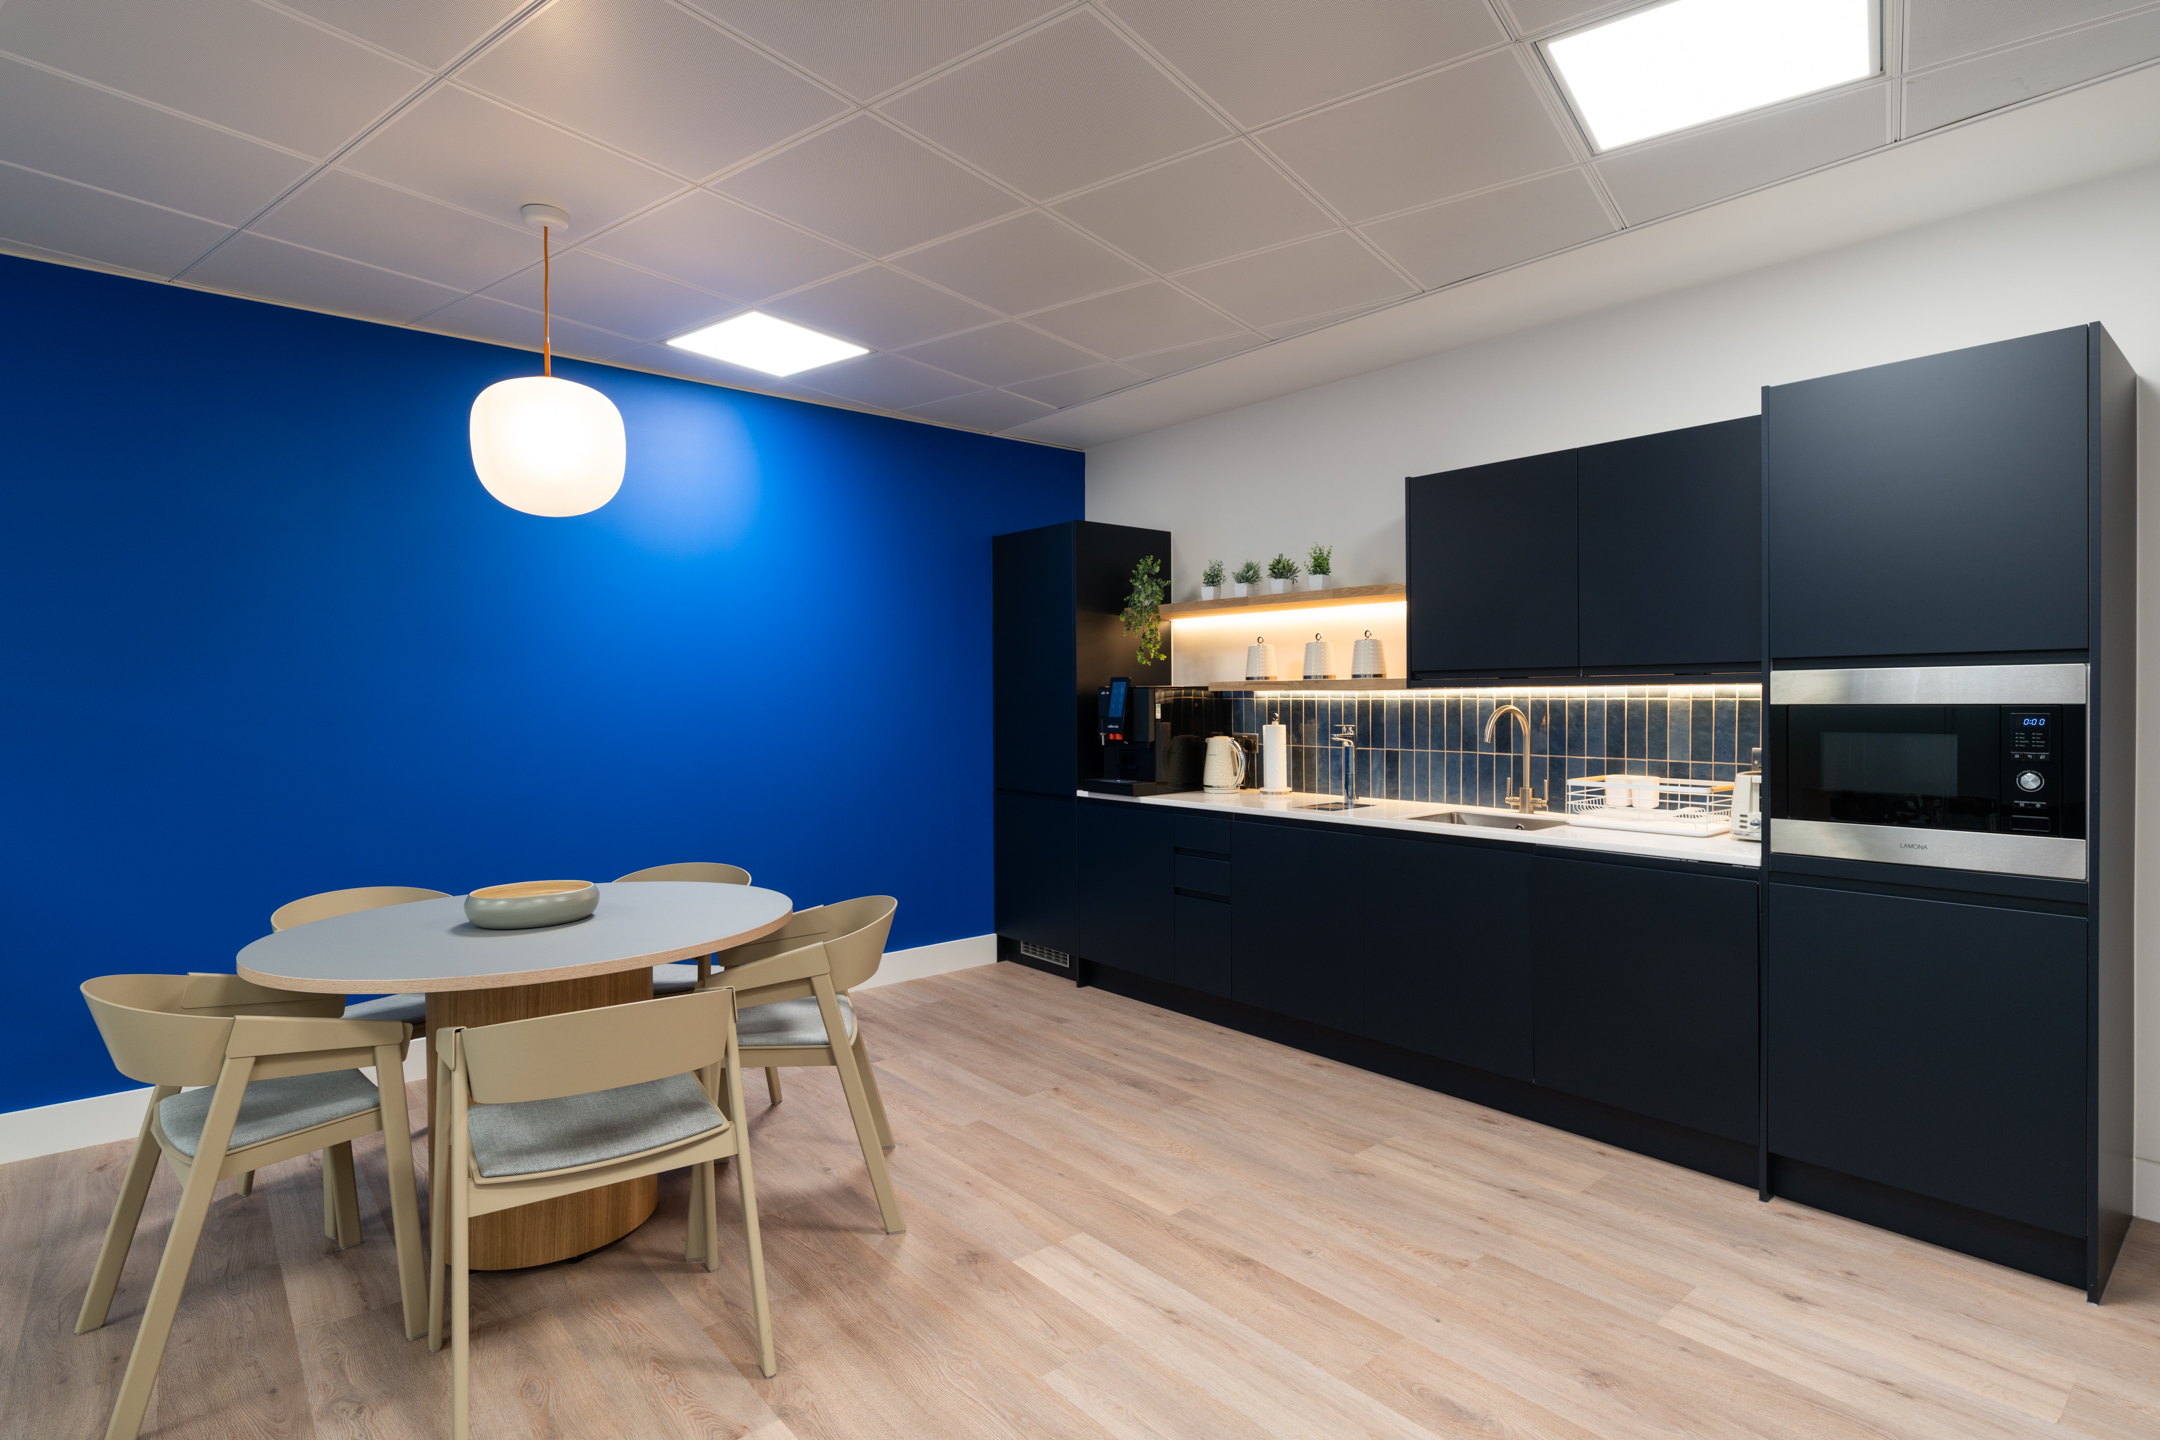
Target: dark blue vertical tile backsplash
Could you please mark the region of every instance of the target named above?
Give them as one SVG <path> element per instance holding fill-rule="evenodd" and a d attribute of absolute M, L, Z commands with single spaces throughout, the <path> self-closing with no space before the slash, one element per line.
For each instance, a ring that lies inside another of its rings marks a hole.
<path fill-rule="evenodd" d="M 1727 782 L 1751 761 L 1761 731 L 1759 685 L 1379 692 L 1232 692 L 1232 729 L 1253 734 L 1273 718 L 1289 726 L 1291 786 L 1301 792 L 1340 792 L 1344 751 L 1329 742 L 1341 725 L 1357 726 L 1356 784 L 1363 795 L 1436 803 L 1496 805 L 1517 785 L 1522 747 L 1513 715 L 1502 720 L 1489 744 L 1479 738 L 1495 707 L 1514 703 L 1530 716 L 1528 781 L 1538 796 L 1556 809 L 1565 808 L 1567 779 L 1614 773 Z"/>

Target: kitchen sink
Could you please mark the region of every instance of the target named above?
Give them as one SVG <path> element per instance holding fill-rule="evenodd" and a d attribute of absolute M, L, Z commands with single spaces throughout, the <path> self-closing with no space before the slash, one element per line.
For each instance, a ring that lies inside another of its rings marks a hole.
<path fill-rule="evenodd" d="M 1537 831 L 1566 825 L 1569 821 L 1559 817 L 1462 810 L 1448 810 L 1409 818 L 1420 822 L 1506 830 Z"/>
<path fill-rule="evenodd" d="M 1306 804 L 1298 807 L 1303 809 L 1325 811 L 1340 811 L 1357 808 L 1367 808 L 1374 802 L 1366 801 L 1359 801 L 1347 803 L 1339 800 Z"/>

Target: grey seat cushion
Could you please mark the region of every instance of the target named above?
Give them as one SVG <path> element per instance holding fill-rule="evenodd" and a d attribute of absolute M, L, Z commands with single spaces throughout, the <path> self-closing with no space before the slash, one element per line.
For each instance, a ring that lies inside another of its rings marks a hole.
<path fill-rule="evenodd" d="M 742 1008 L 738 1014 L 738 1035 L 743 1047 L 776 1047 L 821 1046 L 828 1044 L 824 1022 L 814 996 Z M 858 1026 L 848 996 L 838 996 L 838 1004 L 847 1028 L 849 1043 L 853 1041 Z"/>
<path fill-rule="evenodd" d="M 355 1069 L 255 1081 L 246 1088 L 229 1148 L 234 1150 L 364 1112 L 377 1106 L 380 1098 L 375 1083 Z M 217 1087 L 212 1086 L 183 1092 L 159 1102 L 159 1119 L 166 1136 L 183 1155 L 194 1158 Z"/>
<path fill-rule="evenodd" d="M 728 1122 L 708 1099 L 694 1076 L 686 1074 L 619 1088 L 545 1100 L 471 1106 L 469 1124 L 476 1167 L 484 1178 L 500 1179 L 594 1164 L 663 1147 L 724 1127 Z"/>
<path fill-rule="evenodd" d="M 399 1021 L 421 1027 L 425 1022 L 425 994 L 395 994 L 382 996 L 347 1006 L 343 1013 L 345 1019 L 371 1021 Z"/>
<path fill-rule="evenodd" d="M 694 989 L 698 978 L 698 968 L 695 962 L 658 965 L 653 967 L 653 988 L 655 996 L 687 992 Z"/>

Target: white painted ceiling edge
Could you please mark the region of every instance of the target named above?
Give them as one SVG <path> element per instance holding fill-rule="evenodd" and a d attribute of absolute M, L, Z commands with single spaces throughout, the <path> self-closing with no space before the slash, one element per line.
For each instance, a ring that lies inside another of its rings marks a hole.
<path fill-rule="evenodd" d="M 1997 112 L 1676 217 L 1618 233 L 1335 325 L 1060 411 L 1004 433 L 1007 437 L 1085 449 L 1373 371 L 1542 324 L 1693 286 L 2160 162 L 2160 64 Z"/>

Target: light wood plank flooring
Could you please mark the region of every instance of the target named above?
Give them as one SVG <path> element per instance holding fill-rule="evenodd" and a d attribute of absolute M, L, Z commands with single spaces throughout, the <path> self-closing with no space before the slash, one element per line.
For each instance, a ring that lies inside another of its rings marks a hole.
<path fill-rule="evenodd" d="M 1350 1437 L 1941 1437 L 2160 1437 L 2160 1229 L 2139 1224 L 2104 1308 L 2074 1291 L 1529 1123 L 1007 964 L 864 992 L 859 1001 L 899 1145 L 891 1160 L 912 1229 L 883 1235 L 832 1072 L 790 1071 L 780 1108 L 749 1086 L 781 1375 L 757 1377 L 739 1253 L 714 1276 L 681 1261 L 686 1184 L 670 1175 L 652 1223 L 585 1261 L 474 1278 L 476 1435 L 945 1440 L 1021 1436 L 1186 1440 L 1217 1436 Z M 295 1160 L 216 1200 L 144 1432 L 159 1437 L 416 1437 L 448 1434 L 448 1360 L 401 1338 L 379 1141 L 360 1148 L 367 1242 L 338 1254 L 321 1237 L 317 1164 Z M 41 1439 L 101 1435 L 178 1191 L 161 1174 L 107 1328 L 84 1338 L 69 1333 L 127 1151 L 117 1144 L 0 1167 L 0 1434 Z"/>

